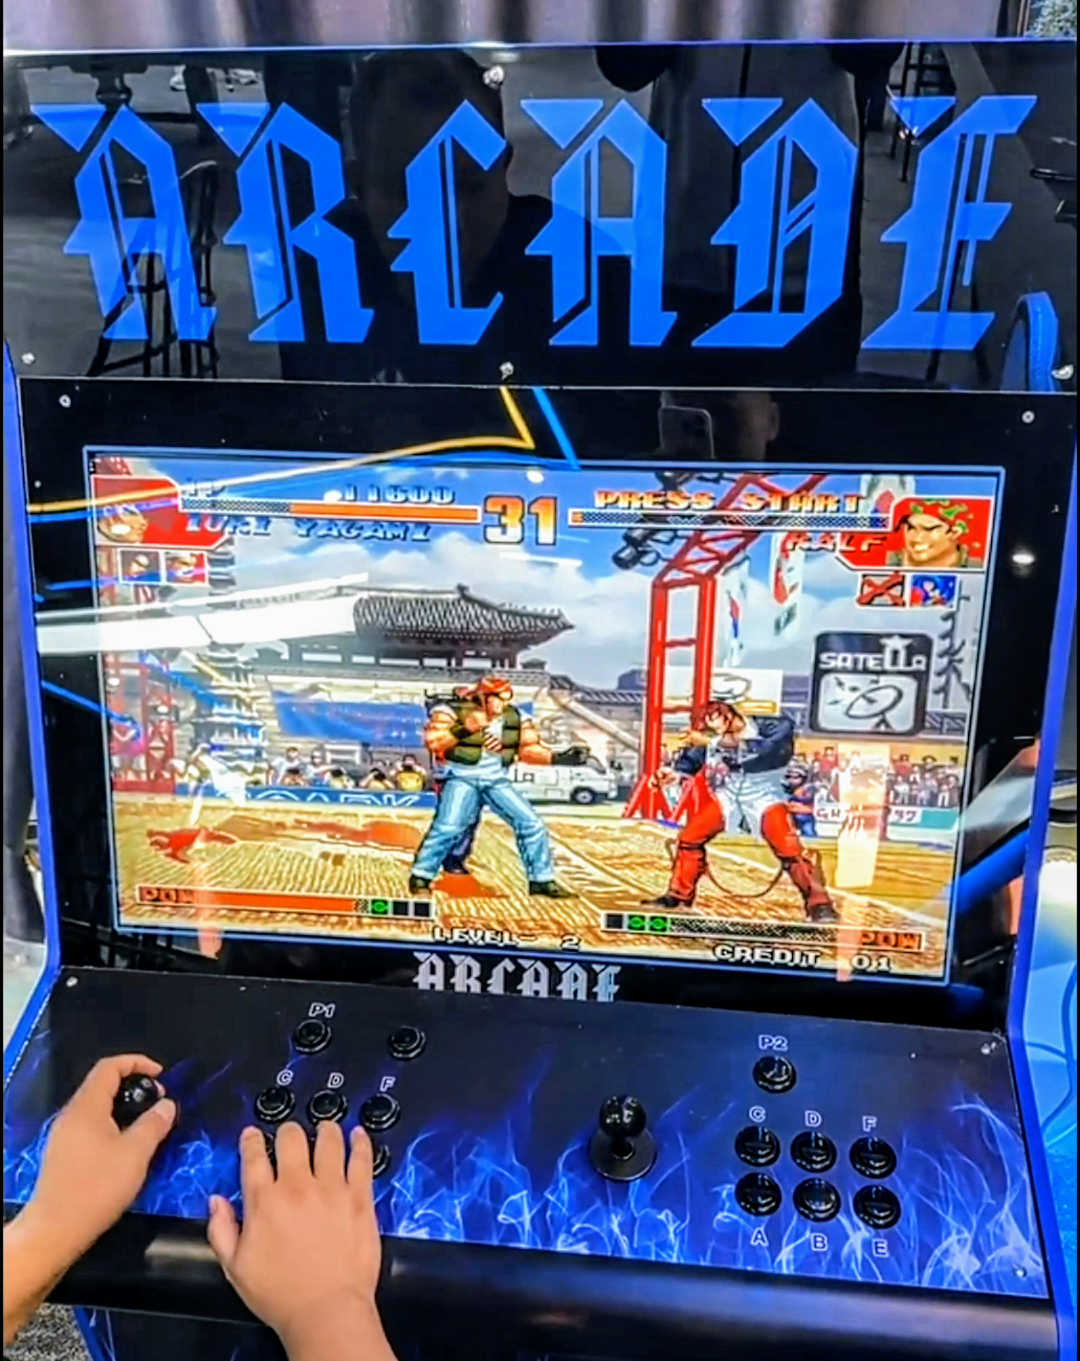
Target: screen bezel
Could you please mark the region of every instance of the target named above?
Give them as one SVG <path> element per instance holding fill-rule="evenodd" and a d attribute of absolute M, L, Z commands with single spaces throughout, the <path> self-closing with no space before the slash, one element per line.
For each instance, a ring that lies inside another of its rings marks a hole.
<path fill-rule="evenodd" d="M 1023 620 L 1023 656 L 1048 658 L 1064 524 L 1074 427 L 1068 398 L 907 391 L 902 393 L 848 390 L 774 393 L 784 416 L 780 430 L 799 428 L 798 441 L 781 433 L 766 463 L 912 471 L 911 449 L 919 451 L 918 467 L 1003 471 L 998 545 L 1037 543 L 1039 569 L 1022 577 L 1008 570 L 1008 552 L 999 551 L 987 585 L 993 605 L 985 632 L 982 694 L 977 697 L 973 750 L 991 751 L 989 774 L 994 774 L 995 746 L 1005 762 L 1017 746 L 1038 731 L 1045 665 L 1009 666 L 1019 649 L 1001 638 L 1003 615 Z M 21 381 L 27 482 L 33 500 L 85 497 L 86 449 L 117 445 L 135 453 L 153 446 L 184 450 L 344 456 L 366 452 L 364 421 L 357 408 L 377 411 L 382 424 L 404 398 L 412 412 L 427 393 L 438 413 L 459 390 L 422 386 L 403 388 L 217 382 L 193 392 L 181 380 Z M 876 979 L 838 984 L 832 976 L 746 970 L 732 965 L 670 963 L 613 955 L 622 975 L 619 996 L 737 1005 L 767 988 L 773 1008 L 882 1016 L 898 1007 L 910 1020 L 912 1004 L 928 1018 L 955 1010 L 932 995 L 963 992 L 964 981 L 906 980 L 879 990 Z M 57 701 L 46 689 L 46 756 L 52 776 L 50 818 L 57 837 L 59 902 L 70 912 L 80 902 L 89 919 L 102 923 L 101 855 L 87 857 L 63 801 L 63 751 L 89 741 L 89 719 L 102 749 L 100 715 L 72 725 L 71 706 Z M 229 949 L 224 953 L 245 972 L 310 972 L 355 978 L 400 977 L 414 950 L 391 943 L 260 938 L 257 952 Z M 558 398 L 566 425 L 599 404 L 662 405 L 659 391 L 564 389 Z M 70 563 L 89 552 L 85 524 L 63 525 L 32 531 L 35 554 L 56 553 Z M 981 1018 L 1004 1003 L 1004 967 L 978 986 L 978 1005 L 966 1009 Z M 141 932 L 115 931 L 110 844 L 105 894 L 114 936 L 147 955 Z M 563 440 L 549 427 L 532 460 L 564 458 Z M 593 458 L 576 439 L 582 466 L 611 466 L 610 449 Z M 80 870 L 97 860 L 96 892 L 88 898 Z M 62 580 L 90 580 L 91 571 L 68 570 Z M 495 947 L 470 947 L 471 954 L 508 953 Z M 62 668 L 74 673 L 82 659 L 64 659 Z M 475 400 L 497 391 L 468 389 Z M 107 808 L 103 774 L 98 802 Z M 648 457 L 638 449 L 623 464 Z"/>

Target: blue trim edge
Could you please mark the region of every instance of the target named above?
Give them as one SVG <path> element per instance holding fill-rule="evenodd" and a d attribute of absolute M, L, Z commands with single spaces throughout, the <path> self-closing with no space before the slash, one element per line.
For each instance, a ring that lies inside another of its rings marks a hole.
<path fill-rule="evenodd" d="M 12 498 L 12 519 L 22 654 L 24 671 L 31 770 L 38 820 L 38 838 L 44 894 L 45 967 L 4 1051 L 3 1078 L 5 1089 L 12 1071 L 49 996 L 60 971 L 59 916 L 56 895 L 55 862 L 44 741 L 44 724 L 39 661 L 35 644 L 35 622 L 29 528 L 25 512 L 27 498 L 17 383 L 8 345 L 5 340 L 3 355 L 3 423 L 4 453 L 8 484 L 6 491 Z"/>
<path fill-rule="evenodd" d="M 1068 681 L 1068 672 L 1077 598 L 1077 469 L 1075 451 L 1060 587 L 1057 602 L 1027 851 L 1007 1029 L 1027 1147 L 1053 1299 L 1057 1317 L 1060 1361 L 1075 1361 L 1077 1354 L 1076 1319 L 1059 1229 L 1023 1031 L 1037 919 L 1039 875 L 1049 829 L 1050 805 Z"/>
<path fill-rule="evenodd" d="M 556 412 L 549 396 L 543 388 L 535 387 L 532 391 L 535 399 L 546 419 L 558 445 L 568 465 L 576 471 L 581 471 L 581 465 L 576 452 Z"/>

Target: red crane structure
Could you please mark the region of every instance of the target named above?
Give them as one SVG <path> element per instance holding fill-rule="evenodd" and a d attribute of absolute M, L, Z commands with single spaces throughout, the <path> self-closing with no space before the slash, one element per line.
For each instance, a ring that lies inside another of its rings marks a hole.
<path fill-rule="evenodd" d="M 663 761 L 665 720 L 674 715 L 692 715 L 711 698 L 715 646 L 718 585 L 724 571 L 738 561 L 764 532 L 764 528 L 723 527 L 694 530 L 658 573 L 651 586 L 645 697 L 639 778 L 622 815 L 676 821 L 685 813 L 693 813 L 690 803 L 698 798 L 698 782 L 690 781 L 674 810 L 653 780 Z M 825 473 L 809 474 L 798 487 L 780 488 L 763 472 L 739 473 L 714 510 L 737 510 L 743 494 L 750 491 L 764 497 L 811 493 L 825 478 Z M 669 704 L 666 692 L 666 673 L 670 653 L 683 649 L 693 651 L 689 702 Z M 669 630 L 673 594 L 679 591 L 695 592 L 695 635 L 671 637 Z"/>
<path fill-rule="evenodd" d="M 131 792 L 173 793 L 176 781 L 173 700 L 170 690 L 167 667 L 162 663 L 152 671 L 142 653 L 134 663 L 118 653 L 102 653 L 102 666 L 109 722 L 110 767 L 113 787 Z M 121 604 L 119 548 L 97 546 L 97 577 L 106 579 L 98 591 L 98 603 L 105 607 Z M 126 459 L 112 456 L 95 458 L 93 473 L 101 476 L 130 477 L 134 475 Z M 148 603 L 156 598 L 153 586 L 134 586 L 135 603 Z M 126 743 L 117 737 L 135 724 L 138 736 Z"/>

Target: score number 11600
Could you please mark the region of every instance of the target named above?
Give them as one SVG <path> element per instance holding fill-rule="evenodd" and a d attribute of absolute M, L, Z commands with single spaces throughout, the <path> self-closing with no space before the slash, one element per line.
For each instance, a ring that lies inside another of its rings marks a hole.
<path fill-rule="evenodd" d="M 520 545 L 525 541 L 527 524 L 531 527 L 535 545 L 545 547 L 555 546 L 557 535 L 557 498 L 548 496 L 535 498 L 526 504 L 524 498 L 517 496 L 490 495 L 484 500 L 484 515 L 494 520 L 484 525 L 484 542 L 505 546 Z"/>

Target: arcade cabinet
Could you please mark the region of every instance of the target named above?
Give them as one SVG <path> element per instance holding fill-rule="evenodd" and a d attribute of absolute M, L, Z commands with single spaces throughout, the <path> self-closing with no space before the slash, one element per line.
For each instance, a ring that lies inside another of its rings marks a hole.
<path fill-rule="evenodd" d="M 276 1354 L 224 1279 L 204 1241 L 208 1196 L 239 1200 L 237 1140 L 252 1125 L 363 1123 L 376 1145 L 375 1201 L 384 1238 L 380 1309 L 400 1359 L 1050 1361 L 1075 1355 L 1075 932 L 1044 864 L 1075 624 L 1075 335 L 1047 188 L 1016 135 L 1037 95 L 991 93 L 972 42 L 948 43 L 892 94 L 904 167 L 858 111 L 891 51 L 746 43 L 95 56 L 23 49 L 31 130 L 11 151 L 8 212 L 32 263 L 5 351 L 5 1215 L 32 1194 L 50 1122 L 97 1057 L 144 1050 L 181 1113 L 129 1215 L 61 1283 L 98 1356 L 267 1360 Z M 693 203 L 681 168 L 722 153 L 724 172 Z"/>
<path fill-rule="evenodd" d="M 241 1312 L 202 1243 L 207 1195 L 238 1197 L 236 1139 L 244 1123 L 362 1121 L 377 1141 L 377 1202 L 387 1245 L 382 1303 L 392 1327 L 437 1299 L 440 1334 L 493 1326 L 519 1349 L 615 1357 L 704 1355 L 723 1340 L 735 1355 L 1055 1356 L 1063 1265 L 1023 1035 L 1039 1000 L 1024 985 L 1037 923 L 1030 882 L 1016 952 L 966 895 L 962 816 L 974 744 L 1012 709 L 1040 717 L 1047 742 L 1065 661 L 1052 633 L 1066 607 L 1008 564 L 1036 518 L 1048 563 L 1069 549 L 1072 419 L 1055 399 L 1011 395 L 806 393 L 777 398 L 780 432 L 761 465 L 649 461 L 656 437 L 612 456 L 600 444 L 610 392 L 434 389 L 302 390 L 266 388 L 238 444 L 223 451 L 211 432 L 246 392 L 222 380 L 193 406 L 182 384 L 21 383 L 22 459 L 12 463 L 30 566 L 20 585 L 42 598 L 24 664 L 51 717 L 34 732 L 39 814 L 57 849 L 98 835 L 111 868 L 113 926 L 143 968 L 59 967 L 15 1035 L 6 1104 L 5 1201 L 14 1209 L 31 1190 L 49 1118 L 98 1055 L 140 1047 L 160 1057 L 183 1114 L 134 1212 L 73 1271 L 62 1291 L 79 1304 L 236 1319 Z M 427 421 L 429 454 L 372 456 L 366 422 L 384 426 L 403 399 Z M 1036 877 L 1054 763 L 1036 776 L 1030 860 Z M 810 629 L 779 629 L 799 554 Z M 56 851 L 45 879 L 64 900 L 85 864 Z M 923 543 L 947 537 L 948 569 L 914 566 Z M 497 760 L 469 738 L 497 726 Z M 610 675 L 622 657 L 646 659 L 639 675 Z M 1023 472 L 1036 445 L 1044 460 L 1038 487 Z M 626 396 L 658 417 L 662 393 Z M 455 416 L 487 407 L 475 437 Z M 1008 667 L 1018 634 L 1030 667 Z M 483 457 L 493 440 L 530 447 Z"/>

